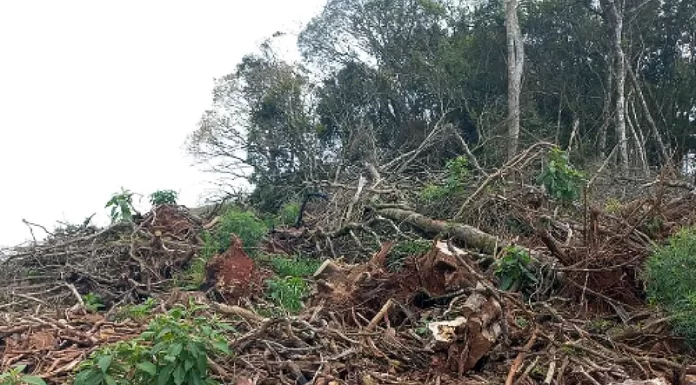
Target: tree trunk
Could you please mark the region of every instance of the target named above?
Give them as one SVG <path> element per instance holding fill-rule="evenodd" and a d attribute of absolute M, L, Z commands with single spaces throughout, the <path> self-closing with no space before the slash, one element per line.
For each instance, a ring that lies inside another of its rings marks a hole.
<path fill-rule="evenodd" d="M 611 68 L 613 64 L 613 56 L 611 56 L 608 62 L 608 67 L 606 83 L 606 90 L 603 111 L 603 117 L 604 117 L 602 125 L 599 130 L 599 142 L 598 144 L 600 156 L 604 160 L 606 157 L 607 132 L 612 116 L 612 109 L 613 77 L 613 72 Z"/>
<path fill-rule="evenodd" d="M 524 51 L 523 42 L 517 15 L 517 0 L 506 0 L 506 18 L 505 22 L 506 26 L 508 63 L 508 117 L 507 121 L 508 135 L 508 145 L 507 154 L 508 160 L 512 159 L 515 155 L 517 151 L 519 139 L 520 119 L 520 104 L 521 82 L 523 72 L 524 58 Z"/>
<path fill-rule="evenodd" d="M 639 99 L 652 133 L 656 140 L 660 154 L 662 158 L 663 164 L 670 164 L 670 159 L 669 152 L 663 141 L 649 108 L 641 89 L 636 75 L 632 68 L 627 67 L 629 75 L 632 81 L 634 88 Z"/>
<path fill-rule="evenodd" d="M 606 0 L 608 12 L 613 34 L 614 62 L 614 77 L 616 81 L 616 104 L 615 127 L 619 146 L 620 164 L 625 171 L 628 167 L 628 145 L 626 125 L 625 92 L 625 80 L 626 66 L 625 55 L 622 46 L 623 18 L 622 12 L 618 7 L 615 0 Z"/>

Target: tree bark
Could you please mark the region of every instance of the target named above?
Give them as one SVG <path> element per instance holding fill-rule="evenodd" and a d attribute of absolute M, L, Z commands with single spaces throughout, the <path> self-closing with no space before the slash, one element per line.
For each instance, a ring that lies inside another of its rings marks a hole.
<path fill-rule="evenodd" d="M 469 248 L 477 249 L 488 254 L 496 254 L 496 248 L 507 246 L 496 237 L 471 226 L 460 224 L 450 223 L 440 220 L 435 220 L 415 212 L 396 208 L 385 208 L 377 211 L 380 215 L 399 222 L 406 222 L 427 232 L 433 234 L 448 232 L 452 236 L 458 240 L 466 243 Z"/>
<path fill-rule="evenodd" d="M 604 160 L 606 157 L 607 132 L 612 116 L 612 109 L 613 77 L 613 72 L 611 68 L 613 64 L 613 56 L 611 56 L 608 62 L 609 69 L 607 71 L 606 88 L 603 111 L 603 123 L 599 130 L 599 142 L 598 144 L 600 156 Z"/>
<path fill-rule="evenodd" d="M 521 32 L 517 15 L 517 0 L 506 0 L 506 18 L 505 22 L 506 28 L 508 61 L 507 65 L 508 73 L 508 117 L 507 121 L 508 137 L 508 143 L 507 156 L 508 160 L 512 159 L 517 152 L 519 140 L 520 120 L 520 104 L 521 82 L 523 72 L 524 58 L 524 49 Z"/>
<path fill-rule="evenodd" d="M 615 127 L 618 141 L 621 167 L 625 170 L 628 168 L 628 145 L 626 125 L 625 90 L 625 80 L 626 66 L 625 55 L 622 46 L 623 20 L 622 12 L 619 8 L 614 0 L 605 0 L 607 10 L 612 31 L 614 54 L 614 77 L 616 81 L 616 104 Z"/>
<path fill-rule="evenodd" d="M 628 71 L 630 77 L 637 95 L 639 99 L 652 133 L 656 140 L 660 154 L 664 165 L 670 163 L 670 158 L 668 149 L 663 141 L 649 108 L 640 86 L 636 75 L 632 68 L 627 67 Z"/>

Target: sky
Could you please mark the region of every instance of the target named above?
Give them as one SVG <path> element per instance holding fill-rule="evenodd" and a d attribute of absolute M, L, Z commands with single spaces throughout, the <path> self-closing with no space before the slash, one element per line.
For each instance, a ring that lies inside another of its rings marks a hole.
<path fill-rule="evenodd" d="M 213 79 L 232 72 L 243 55 L 254 51 L 263 40 L 279 30 L 296 35 L 304 24 L 320 11 L 326 0 L 199 0 L 195 1 L 123 0 L 116 2 L 85 0 L 24 0 L 20 1 L 0 1 L 0 206 L 0 246 L 14 245 L 29 239 L 30 234 L 22 219 L 52 228 L 60 221 L 79 223 L 95 212 L 97 225 L 108 224 L 107 210 L 103 207 L 111 196 L 123 187 L 144 195 L 141 204 L 147 206 L 147 195 L 162 188 L 179 191 L 180 204 L 196 206 L 211 188 L 215 177 L 202 171 L 184 151 L 186 136 L 193 131 L 203 111 L 210 106 Z M 289 39 L 284 45 L 289 55 L 297 55 Z"/>

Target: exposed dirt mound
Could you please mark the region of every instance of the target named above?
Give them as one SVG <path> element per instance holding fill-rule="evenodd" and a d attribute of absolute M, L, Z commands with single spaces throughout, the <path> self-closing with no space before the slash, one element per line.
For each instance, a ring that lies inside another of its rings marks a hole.
<path fill-rule="evenodd" d="M 268 273 L 257 268 L 252 260 L 244 251 L 241 239 L 232 233 L 229 249 L 223 253 L 212 258 L 206 265 L 206 278 L 204 286 L 210 288 L 215 288 L 216 292 L 221 295 L 223 300 L 227 303 L 238 303 L 241 299 L 261 293 L 263 289 L 262 284 Z"/>

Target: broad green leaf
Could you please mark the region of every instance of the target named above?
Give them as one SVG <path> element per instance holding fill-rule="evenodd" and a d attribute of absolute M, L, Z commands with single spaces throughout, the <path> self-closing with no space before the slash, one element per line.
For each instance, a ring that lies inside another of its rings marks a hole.
<path fill-rule="evenodd" d="M 229 345 L 227 341 L 216 341 L 213 345 L 216 349 L 226 354 L 230 354 L 231 352 L 229 348 Z"/>
<path fill-rule="evenodd" d="M 181 366 L 177 366 L 173 373 L 173 376 L 175 385 L 180 385 L 184 382 L 185 376 L 185 371 Z"/>
<path fill-rule="evenodd" d="M 150 362 L 142 362 L 137 365 L 137 368 L 143 371 L 152 376 L 155 376 L 157 372 L 157 366 Z"/>
<path fill-rule="evenodd" d="M 112 361 L 113 357 L 111 355 L 107 355 L 102 357 L 98 360 L 98 361 L 97 365 L 102 372 L 107 372 Z"/>
<path fill-rule="evenodd" d="M 169 355 L 171 356 L 178 357 L 181 352 L 183 348 L 183 345 L 180 343 L 175 343 L 171 345 L 169 349 Z"/>
<path fill-rule="evenodd" d="M 114 380 L 112 376 L 108 375 L 106 375 L 104 379 L 107 385 L 117 385 L 116 381 Z"/>
<path fill-rule="evenodd" d="M 21 377 L 21 381 L 24 383 L 31 385 L 46 385 L 46 383 L 41 377 L 29 375 L 27 375 Z"/>
<path fill-rule="evenodd" d="M 195 365 L 195 361 L 191 359 L 189 359 L 185 361 L 184 366 L 185 371 L 189 372 L 194 365 Z"/>
<path fill-rule="evenodd" d="M 169 381 L 171 379 L 174 368 L 173 364 L 170 364 L 166 366 L 161 370 L 157 381 L 158 385 L 166 385 Z"/>

